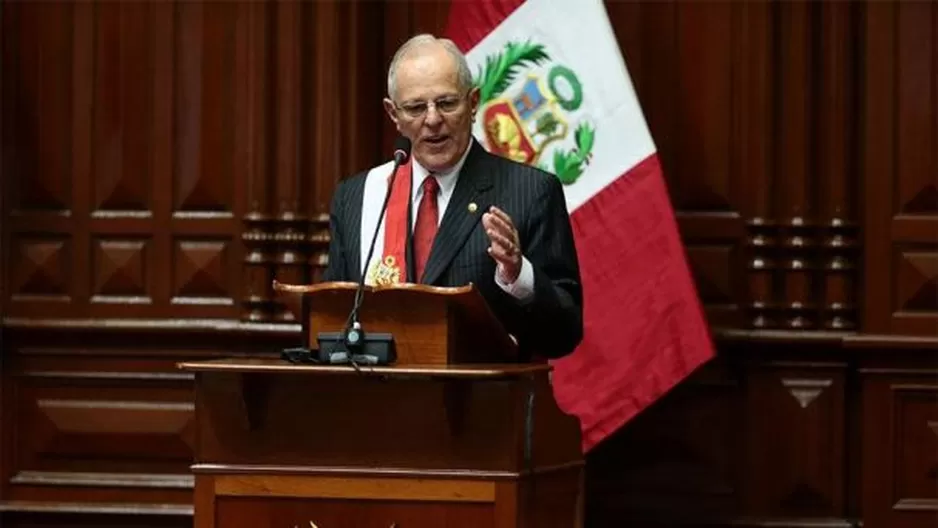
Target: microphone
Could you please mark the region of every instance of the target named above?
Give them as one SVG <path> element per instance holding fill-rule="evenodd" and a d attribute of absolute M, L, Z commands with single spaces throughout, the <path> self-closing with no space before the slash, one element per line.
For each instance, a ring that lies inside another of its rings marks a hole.
<path fill-rule="evenodd" d="M 363 300 L 365 283 L 368 267 L 372 258 L 380 228 L 384 219 L 396 177 L 396 173 L 399 167 L 407 162 L 410 155 L 411 142 L 407 137 L 399 136 L 394 143 L 394 163 L 391 171 L 387 189 L 368 251 L 357 287 L 352 308 L 348 317 L 341 341 L 344 342 L 346 357 L 342 357 L 341 353 L 332 362 L 341 362 L 346 359 L 357 368 L 355 356 L 362 356 L 361 352 L 364 347 L 365 339 L 364 331 L 359 320 L 359 313 Z M 381 362 L 365 356 L 366 361 L 372 363 Z"/>
<path fill-rule="evenodd" d="M 395 148 L 393 156 L 395 163 L 394 171 L 392 173 L 396 172 L 397 168 L 408 160 L 410 154 L 411 142 L 408 138 L 401 136 L 395 139 L 394 148 Z M 391 194 L 389 190 L 388 195 Z"/>

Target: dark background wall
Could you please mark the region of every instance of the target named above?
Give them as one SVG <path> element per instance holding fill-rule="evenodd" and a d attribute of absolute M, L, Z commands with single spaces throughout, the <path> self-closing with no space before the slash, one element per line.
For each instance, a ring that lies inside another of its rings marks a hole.
<path fill-rule="evenodd" d="M 395 48 L 416 31 L 441 32 L 449 4 L 414 0 L 339 2 L 31 2 L 4 0 L 0 4 L 2 55 L 2 186 L 0 405 L 0 518 L 5 526 L 183 526 L 191 523 L 192 379 L 173 367 L 179 360 L 243 354 L 270 354 L 299 341 L 298 327 L 270 290 L 270 280 L 313 281 L 322 270 L 328 238 L 325 214 L 336 180 L 383 160 L 394 135 L 380 108 L 387 64 Z M 935 526 L 938 511 L 938 4 L 924 2 L 659 1 L 607 1 L 607 8 L 661 154 L 686 247 L 720 349 L 719 358 L 597 449 L 588 458 L 589 526 L 675 526 L 888 527 Z"/>

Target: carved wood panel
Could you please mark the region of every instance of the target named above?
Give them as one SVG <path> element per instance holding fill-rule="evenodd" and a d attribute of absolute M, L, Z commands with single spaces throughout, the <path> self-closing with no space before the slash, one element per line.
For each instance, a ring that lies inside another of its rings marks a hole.
<path fill-rule="evenodd" d="M 745 487 L 747 510 L 759 515 L 832 518 L 846 515 L 844 483 L 840 476 L 845 472 L 846 458 L 844 448 L 846 414 L 845 409 L 845 363 L 788 363 L 753 365 L 747 376 L 747 436 L 745 443 L 749 448 L 744 464 L 749 485 Z"/>
<path fill-rule="evenodd" d="M 713 326 L 797 330 L 848 330 L 857 328 L 856 302 L 858 229 L 854 163 L 847 155 L 854 141 L 855 113 L 849 112 L 858 93 L 851 76 L 855 65 L 856 4 L 839 3 L 729 2 L 664 2 L 610 3 L 606 4 L 660 154 L 699 291 Z"/>
<path fill-rule="evenodd" d="M 86 515 L 111 512 L 117 514 L 139 508 L 142 515 L 191 515 L 193 478 L 190 471 L 196 439 L 192 375 L 180 372 L 175 366 L 177 361 L 250 353 L 261 354 L 292 344 L 292 333 L 256 328 L 248 335 L 236 325 L 191 326 L 182 334 L 170 323 L 121 328 L 119 323 L 86 325 L 34 326 L 23 320 L 8 320 L 7 338 L 4 343 L 2 380 L 6 389 L 2 408 L 4 423 L 16 423 L 15 429 L 7 429 L 2 439 L 3 485 L 0 507 L 24 513 L 44 505 L 46 513 L 66 513 L 82 506 Z"/>
<path fill-rule="evenodd" d="M 120 514 L 105 510 L 91 511 L 87 508 L 72 510 L 64 507 L 54 512 L 38 509 L 31 511 L 4 512 L 0 509 L 0 520 L 5 528 L 171 528 L 191 528 L 192 522 L 191 515 L 177 512 L 162 512 L 144 507 L 125 508 Z"/>
<path fill-rule="evenodd" d="M 252 528 L 260 526 L 309 527 L 353 526 L 365 528 L 440 526 L 455 528 L 473 528 L 483 526 L 498 526 L 493 508 L 490 504 L 463 502 L 443 502 L 421 503 L 417 501 L 359 500 L 324 500 L 248 497 L 223 497 L 217 500 L 214 525 L 235 528 Z"/>
<path fill-rule="evenodd" d="M 16 464 L 21 474 L 25 471 L 53 471 L 114 472 L 131 463 L 137 467 L 151 465 L 156 469 L 170 461 L 177 472 L 184 474 L 193 451 L 193 405 L 184 380 L 169 383 L 126 375 L 119 384 L 113 381 L 113 372 L 85 373 L 77 378 L 69 373 L 27 371 L 18 385 L 17 419 L 21 425 Z"/>
<path fill-rule="evenodd" d="M 862 142 L 866 198 L 866 303 L 864 317 L 865 328 L 870 332 L 938 336 L 938 95 L 938 7 L 933 3 L 871 3 L 866 6 L 864 53 L 869 59 L 864 78 L 867 88 L 863 106 L 867 119 Z"/>
<path fill-rule="evenodd" d="M 30 500 L 81 493 L 85 489 L 100 496 L 152 492 L 156 491 L 176 496 L 175 502 L 184 504 L 191 493 L 192 479 L 188 469 L 194 450 L 194 417 L 190 376 L 175 371 L 171 359 L 140 360 L 132 363 L 121 357 L 110 357 L 106 348 L 90 344 L 83 354 L 53 348 L 46 342 L 23 342 L 10 368 L 15 391 L 10 416 L 18 425 L 12 451 L 15 455 L 10 470 L 11 499 Z M 164 355 L 157 349 L 150 351 L 157 357 Z"/>
<path fill-rule="evenodd" d="M 30 316 L 235 316 L 240 281 L 236 273 L 241 254 L 237 241 L 243 198 L 234 171 L 238 149 L 233 132 L 244 127 L 235 124 L 235 71 L 238 7 L 234 4 L 102 3 L 12 3 L 4 5 L 4 171 L 10 186 L 11 314 Z"/>
<path fill-rule="evenodd" d="M 3 169 L 9 190 L 10 311 L 17 316 L 68 317 L 218 317 L 292 323 L 292 315 L 271 295 L 270 280 L 313 281 L 326 263 L 328 208 L 336 181 L 383 160 L 394 135 L 381 106 L 387 62 L 393 52 L 414 30 L 440 30 L 448 5 L 368 2 L 239 2 L 15 3 L 4 5 L 3 30 Z M 386 29 L 381 21 L 385 15 L 400 22 Z"/>
<path fill-rule="evenodd" d="M 904 375 L 880 364 L 863 369 L 863 441 L 863 466 L 865 472 L 862 491 L 865 526 L 905 528 L 932 525 L 938 518 L 938 390 L 933 369 L 908 369 Z"/>

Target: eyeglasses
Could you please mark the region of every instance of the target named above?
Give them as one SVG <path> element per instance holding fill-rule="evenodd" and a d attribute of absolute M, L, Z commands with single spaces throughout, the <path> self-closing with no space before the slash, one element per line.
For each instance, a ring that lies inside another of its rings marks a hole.
<path fill-rule="evenodd" d="M 399 105 L 395 103 L 395 107 L 403 113 L 408 119 L 415 119 L 425 116 L 431 106 L 435 108 L 439 113 L 447 115 L 457 112 L 462 106 L 465 96 L 450 95 L 441 97 L 431 101 L 413 101 L 404 103 Z"/>

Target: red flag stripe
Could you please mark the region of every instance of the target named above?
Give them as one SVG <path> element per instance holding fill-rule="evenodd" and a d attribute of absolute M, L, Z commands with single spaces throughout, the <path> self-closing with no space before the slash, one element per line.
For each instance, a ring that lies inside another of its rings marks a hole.
<path fill-rule="evenodd" d="M 455 43 L 466 54 L 490 33 L 516 9 L 523 4 L 525 0 L 452 0 L 445 35 Z"/>
<path fill-rule="evenodd" d="M 584 290 L 585 338 L 574 354 L 554 362 L 553 388 L 559 405 L 566 411 L 579 417 L 583 434 L 583 450 L 587 451 L 665 393 L 713 355 L 709 332 L 691 277 L 663 178 L 657 154 L 642 161 L 574 211 L 571 218 L 574 228 Z"/>

